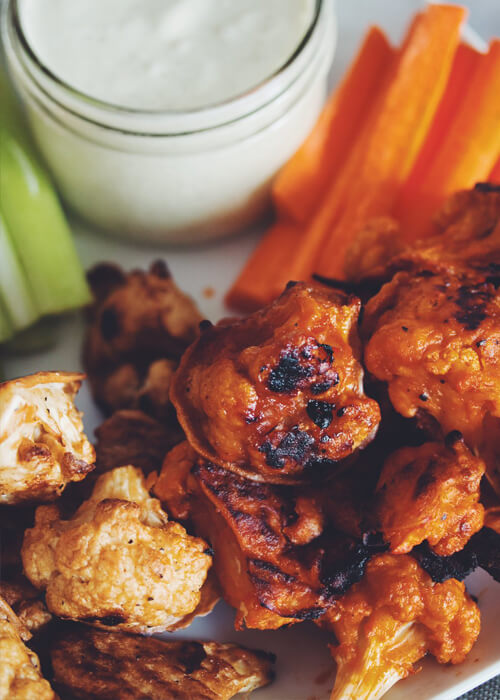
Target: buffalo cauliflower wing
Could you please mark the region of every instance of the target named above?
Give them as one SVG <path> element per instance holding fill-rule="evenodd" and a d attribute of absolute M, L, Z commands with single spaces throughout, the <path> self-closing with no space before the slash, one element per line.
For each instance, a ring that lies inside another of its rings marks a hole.
<path fill-rule="evenodd" d="M 361 577 L 373 549 L 361 539 L 337 529 L 327 520 L 324 493 L 328 488 L 318 489 L 287 485 L 265 484 L 246 479 L 198 458 L 192 474 L 189 453 L 173 448 L 179 460 L 176 468 L 174 456 L 167 457 L 162 474 L 154 488 L 160 498 L 166 497 L 167 507 L 190 518 L 195 532 L 210 542 L 214 551 L 214 566 L 225 600 L 236 609 L 235 628 L 271 629 L 321 616 L 334 599 Z M 172 489 L 169 475 L 177 480 L 177 486 Z"/>
<path fill-rule="evenodd" d="M 4 599 L 0 597 L 0 700 L 58 700 L 56 696 L 48 682 L 41 675 L 39 659 L 23 642 L 31 637 L 29 632 L 19 620 Z"/>
<path fill-rule="evenodd" d="M 500 188 L 480 185 L 473 190 L 456 194 L 444 207 L 438 218 L 442 232 L 398 256 L 389 265 L 396 274 L 366 305 L 362 332 L 366 340 L 365 361 L 367 370 L 378 379 L 387 383 L 390 398 L 395 409 L 405 417 L 417 416 L 421 422 L 433 421 L 444 436 L 454 430 L 460 431 L 471 448 L 480 452 L 487 464 L 487 477 L 495 488 L 500 491 L 498 426 L 500 418 L 500 384 L 498 380 L 500 361 Z"/>
<path fill-rule="evenodd" d="M 42 372 L 0 384 L 0 503 L 12 505 L 27 502 L 50 501 L 59 496 L 69 482 L 82 480 L 93 468 L 95 456 L 94 450 L 84 434 L 81 415 L 74 405 L 74 398 L 80 387 L 84 375 L 78 373 Z"/>
<path fill-rule="evenodd" d="M 51 657 L 57 687 L 74 697 L 86 700 L 117 698 L 121 700 L 164 700 L 171 697 L 180 700 L 228 700 L 238 693 L 249 693 L 270 683 L 273 678 L 272 664 L 274 659 L 271 654 L 250 650 L 234 645 L 206 641 L 202 642 L 181 640 L 167 641 L 67 625 L 51 645 Z"/>
<path fill-rule="evenodd" d="M 147 272 L 136 270 L 126 274 L 114 265 L 102 264 L 90 271 L 89 280 L 95 296 L 95 303 L 91 313 L 91 323 L 84 346 L 84 362 L 95 399 L 107 413 L 123 408 L 138 408 L 159 419 L 176 419 L 169 398 L 170 383 L 182 352 L 196 338 L 201 317 L 193 301 L 178 289 L 163 261 L 155 261 Z"/>
<path fill-rule="evenodd" d="M 419 447 L 404 448 L 391 455 L 384 465 L 378 484 L 379 506 L 378 510 L 382 532 L 393 553 L 400 554 L 407 553 L 426 539 L 439 556 L 448 556 L 462 549 L 472 536 L 483 527 L 484 509 L 480 502 L 480 482 L 485 470 L 484 462 L 472 454 L 458 433 L 451 433 L 445 443 L 427 443 Z"/>
<path fill-rule="evenodd" d="M 377 403 L 365 395 L 363 389 L 363 370 L 359 360 L 359 342 L 356 328 L 361 301 L 342 292 L 304 283 L 298 283 L 290 286 L 274 303 L 243 320 L 223 321 L 216 326 L 206 325 L 199 339 L 187 349 L 172 383 L 171 397 L 190 444 L 208 460 L 248 478 L 275 483 L 312 479 L 335 468 L 338 463 L 372 440 L 378 428 L 380 413 Z"/>
<path fill-rule="evenodd" d="M 26 530 L 22 551 L 23 563 L 26 575 L 35 587 L 46 590 L 46 602 L 50 611 L 62 618 L 78 620 L 104 627 L 114 626 L 118 629 L 150 634 L 168 629 L 194 610 L 200 602 L 200 592 L 211 564 L 211 557 L 206 544 L 200 539 L 189 536 L 181 525 L 169 521 L 158 500 L 150 498 L 141 471 L 129 466 L 115 469 L 102 475 L 97 481 L 90 499 L 84 502 L 70 520 L 62 520 L 57 506 L 42 506 L 37 509 L 34 529 Z"/>
<path fill-rule="evenodd" d="M 332 654 L 337 664 L 337 675 L 331 699 L 376 700 L 384 695 L 395 683 L 413 673 L 415 663 L 429 652 L 440 662 L 456 664 L 464 660 L 478 637 L 480 629 L 480 615 L 478 607 L 468 595 L 462 582 L 452 579 L 436 584 L 410 555 L 380 554 L 368 563 L 364 577 L 360 583 L 354 585 L 327 613 L 320 624 L 335 634 L 337 644 L 331 646 Z"/>

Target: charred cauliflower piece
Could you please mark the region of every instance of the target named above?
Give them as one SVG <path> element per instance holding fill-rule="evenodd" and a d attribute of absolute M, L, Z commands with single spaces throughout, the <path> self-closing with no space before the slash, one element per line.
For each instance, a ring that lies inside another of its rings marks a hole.
<path fill-rule="evenodd" d="M 50 501 L 59 496 L 69 482 L 82 480 L 93 468 L 95 456 L 94 450 L 84 434 L 81 415 L 74 405 L 74 398 L 80 387 L 84 375 L 76 373 L 43 372 L 0 384 L 0 503 L 9 505 L 30 502 Z"/>
<path fill-rule="evenodd" d="M 447 443 L 427 443 L 419 447 L 401 449 L 392 455 L 384 465 L 378 485 L 380 523 L 385 540 L 390 543 L 391 551 L 397 554 L 407 553 L 426 539 L 439 556 L 448 556 L 462 549 L 472 536 L 483 527 L 484 509 L 480 502 L 480 482 L 485 470 L 484 462 L 472 454 L 458 433 L 452 433 L 447 438 Z"/>
<path fill-rule="evenodd" d="M 26 575 L 37 588 L 46 590 L 46 602 L 50 611 L 62 618 L 84 621 L 103 627 L 113 626 L 119 629 L 149 634 L 169 629 L 196 608 L 200 601 L 200 592 L 212 561 L 206 544 L 200 539 L 189 536 L 181 525 L 169 521 L 158 500 L 149 497 L 142 472 L 129 466 L 113 470 L 99 477 L 89 501 L 85 501 L 70 520 L 62 520 L 57 506 L 42 506 L 37 509 L 34 528 L 26 531 L 22 551 L 23 563 Z"/>
<path fill-rule="evenodd" d="M 360 534 L 339 530 L 346 518 L 341 516 L 337 524 L 325 516 L 334 505 L 328 494 L 330 489 L 261 483 L 240 477 L 229 471 L 199 459 L 186 442 L 173 449 L 166 457 L 161 474 L 153 485 L 154 492 L 174 516 L 190 521 L 195 532 L 209 541 L 214 548 L 214 566 L 225 600 L 237 610 L 235 628 L 274 629 L 306 619 L 315 619 L 322 615 L 334 597 L 342 594 L 353 583 L 360 580 L 367 562 L 372 553 L 372 547 L 364 543 Z"/>
<path fill-rule="evenodd" d="M 38 657 L 22 642 L 31 636 L 26 628 L 20 621 L 4 599 L 0 597 L 0 700 L 57 700 L 57 697 L 46 680 L 41 675 Z"/>
<path fill-rule="evenodd" d="M 170 382 L 183 350 L 197 337 L 201 317 L 193 301 L 177 288 L 164 262 L 156 261 L 147 272 L 136 270 L 126 274 L 115 266 L 107 264 L 99 265 L 89 272 L 89 279 L 96 301 L 91 313 L 91 322 L 84 348 L 84 362 L 95 399 L 107 413 L 123 408 L 138 408 L 161 420 L 175 417 L 169 399 Z"/>
<path fill-rule="evenodd" d="M 454 579 L 441 583 L 434 583 L 413 558 L 407 555 L 384 554 L 375 557 L 368 563 L 363 580 L 352 588 L 322 619 L 321 624 L 334 633 L 338 643 L 330 648 L 337 665 L 336 683 L 331 696 L 332 700 L 378 700 L 398 681 L 414 672 L 414 664 L 429 652 L 441 663 L 457 664 L 464 660 L 478 637 L 480 629 L 480 615 L 478 607 L 466 593 L 464 584 Z"/>
<path fill-rule="evenodd" d="M 238 693 L 249 693 L 258 688 L 269 684 L 273 678 L 272 664 L 274 660 L 272 655 L 232 645 L 213 642 L 171 641 L 125 635 L 112 632 L 103 632 L 93 629 L 70 626 L 65 628 L 52 645 L 51 656 L 57 686 L 74 697 L 84 700 L 118 698 L 122 700 L 164 700 L 171 697 L 180 700 L 228 700 Z"/>
<path fill-rule="evenodd" d="M 380 413 L 377 403 L 365 395 L 363 389 L 363 370 L 359 360 L 359 341 L 357 337 L 357 321 L 360 308 L 360 300 L 341 292 L 303 283 L 291 286 L 271 305 L 243 320 L 221 322 L 217 326 L 204 328 L 202 335 L 185 353 L 173 381 L 171 395 L 180 422 L 192 446 L 209 461 L 247 478 L 272 483 L 294 482 L 316 478 L 320 474 L 334 470 L 339 462 L 372 440 L 378 428 Z"/>

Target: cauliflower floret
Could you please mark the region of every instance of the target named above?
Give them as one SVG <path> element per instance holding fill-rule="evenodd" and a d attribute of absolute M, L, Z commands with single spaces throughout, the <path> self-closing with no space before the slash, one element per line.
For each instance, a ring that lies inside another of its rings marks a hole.
<path fill-rule="evenodd" d="M 28 631 L 16 616 L 4 599 L 0 597 L 0 700 L 57 700 L 57 697 L 46 680 L 41 675 L 38 657 L 24 644 L 23 640 L 29 639 L 30 635 Z"/>
<path fill-rule="evenodd" d="M 52 500 L 61 494 L 68 482 L 82 480 L 93 467 L 96 453 L 84 434 L 81 415 L 74 405 L 74 399 L 84 376 L 78 373 L 42 372 L 0 384 L 0 503 L 15 504 L 23 502 Z"/>
<path fill-rule="evenodd" d="M 51 656 L 55 677 L 61 689 L 77 697 L 98 699 L 183 698 L 210 700 L 228 700 L 238 693 L 249 693 L 258 688 L 269 684 L 273 678 L 273 655 L 258 651 L 253 651 L 231 644 L 180 640 L 168 641 L 99 631 L 91 628 L 71 628 L 63 630 L 55 640 L 51 640 Z"/>
<path fill-rule="evenodd" d="M 91 311 L 91 322 L 84 348 L 84 363 L 96 401 L 107 413 L 124 408 L 138 408 L 161 420 L 175 421 L 175 415 L 169 399 L 170 382 L 181 355 L 186 348 L 197 336 L 202 318 L 193 301 L 176 286 L 165 263 L 159 259 L 151 264 L 149 271 L 134 270 L 126 274 L 114 265 L 100 264 L 89 272 L 89 281 L 95 296 L 95 303 Z"/>
<path fill-rule="evenodd" d="M 442 556 L 448 556 L 462 549 L 474 533 L 478 532 L 483 525 L 484 507 L 479 503 L 481 479 L 486 469 L 484 462 L 470 452 L 459 433 L 451 433 L 445 443 L 427 443 L 419 447 L 404 448 L 394 453 L 385 463 L 378 485 L 380 522 L 386 541 L 390 543 L 392 552 L 399 554 L 407 553 L 426 539 L 436 553 Z"/>
<path fill-rule="evenodd" d="M 337 665 L 337 674 L 331 700 L 376 700 L 384 695 L 396 682 L 414 672 L 414 664 L 428 652 L 435 656 L 439 663 L 461 663 L 477 639 L 480 629 L 480 615 L 478 607 L 467 594 L 463 583 L 453 579 L 436 584 L 411 556 L 383 554 L 375 557 L 368 563 L 363 580 L 352 587 L 322 619 L 320 624 L 334 632 L 338 643 L 330 648 Z"/>
<path fill-rule="evenodd" d="M 90 499 L 85 501 L 70 520 L 62 520 L 57 506 L 42 506 L 37 509 L 34 528 L 26 531 L 22 551 L 23 564 L 27 576 L 36 587 L 46 589 L 46 599 L 49 610 L 61 617 L 139 633 L 156 633 L 172 627 L 197 607 L 200 601 L 200 592 L 211 564 L 211 556 L 204 540 L 189 536 L 181 525 L 169 521 L 158 500 L 150 498 L 141 471 L 131 466 L 115 469 L 101 476 L 97 481 Z"/>

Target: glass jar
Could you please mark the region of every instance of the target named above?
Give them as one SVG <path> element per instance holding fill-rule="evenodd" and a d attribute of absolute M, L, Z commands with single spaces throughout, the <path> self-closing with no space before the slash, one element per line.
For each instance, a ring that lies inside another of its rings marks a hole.
<path fill-rule="evenodd" d="M 336 44 L 336 23 L 331 0 L 317 0 L 314 17 L 300 45 L 282 68 L 255 88 L 234 99 L 206 108 L 184 112 L 164 112 L 123 109 L 89 97 L 64 83 L 40 63 L 26 39 L 19 20 L 18 0 L 8 0 L 3 9 L 2 30 L 7 62 L 13 81 L 25 106 L 34 137 L 64 199 L 73 211 L 98 228 L 124 237 L 155 242 L 189 243 L 234 233 L 258 219 L 269 206 L 271 183 L 274 175 L 296 150 L 316 121 L 325 98 L 328 72 Z"/>

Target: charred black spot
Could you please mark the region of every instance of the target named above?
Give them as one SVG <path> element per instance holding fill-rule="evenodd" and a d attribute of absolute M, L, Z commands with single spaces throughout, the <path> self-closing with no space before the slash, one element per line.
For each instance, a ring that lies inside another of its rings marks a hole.
<path fill-rule="evenodd" d="M 330 544 L 327 548 L 322 564 L 320 579 L 331 596 L 341 596 L 354 584 L 360 581 L 364 574 L 365 568 L 372 554 L 368 547 L 343 534 L 335 532 L 330 534 L 329 540 Z"/>
<path fill-rule="evenodd" d="M 297 388 L 298 383 L 314 374 L 312 367 L 302 365 L 297 357 L 291 353 L 282 355 L 277 366 L 269 373 L 267 385 L 270 390 L 277 393 L 289 393 Z"/>
<path fill-rule="evenodd" d="M 291 280 L 287 282 L 285 289 L 289 289 L 292 288 L 297 285 L 297 281 Z"/>
<path fill-rule="evenodd" d="M 201 332 L 203 332 L 213 327 L 213 325 L 211 321 L 207 319 L 203 319 L 199 324 L 199 328 Z"/>
<path fill-rule="evenodd" d="M 189 675 L 200 669 L 204 660 L 206 659 L 207 655 L 202 644 L 194 641 L 192 642 L 188 642 L 183 644 L 179 651 L 179 660 L 185 671 L 186 675 Z"/>
<path fill-rule="evenodd" d="M 104 309 L 101 314 L 100 323 L 100 332 L 105 341 L 110 341 L 117 337 L 120 333 L 121 327 L 119 315 L 116 309 L 112 306 L 111 306 Z"/>
<path fill-rule="evenodd" d="M 318 619 L 326 612 L 326 607 L 313 607 L 311 608 L 294 611 L 293 618 L 305 621 L 310 621 Z"/>
<path fill-rule="evenodd" d="M 323 381 L 321 381 L 311 385 L 311 389 L 312 393 L 318 395 L 325 392 L 333 386 L 335 386 L 340 382 L 340 378 L 337 372 L 334 372 L 331 376 L 331 378 Z"/>
<path fill-rule="evenodd" d="M 288 574 L 269 562 L 257 559 L 252 559 L 248 561 L 253 571 L 256 572 L 261 572 L 262 575 L 270 575 L 274 578 L 278 579 L 281 582 L 288 584 L 292 584 L 296 580 L 294 576 Z M 252 580 L 258 580 L 262 583 L 267 583 L 267 579 L 259 579 L 254 572 L 251 574 Z"/>
<path fill-rule="evenodd" d="M 258 450 L 266 455 L 266 462 L 268 466 L 276 469 L 280 469 L 284 467 L 287 460 L 303 465 L 306 460 L 306 456 L 315 440 L 306 432 L 295 428 L 288 432 L 276 447 L 269 441 L 264 442 Z"/>
<path fill-rule="evenodd" d="M 466 546 L 477 556 L 479 566 L 487 571 L 495 580 L 500 582 L 500 534 L 488 527 L 483 527 L 482 530 L 475 534 Z"/>
<path fill-rule="evenodd" d="M 337 412 L 337 417 L 339 417 L 339 418 L 344 416 L 346 412 L 346 407 L 341 407 Z"/>
<path fill-rule="evenodd" d="M 423 393 L 419 395 L 419 399 L 424 402 L 428 401 L 429 400 L 429 396 L 427 394 Z"/>
<path fill-rule="evenodd" d="M 400 327 L 402 328 L 403 332 L 408 332 L 409 328 L 408 330 L 408 327 L 404 326 Z"/>
<path fill-rule="evenodd" d="M 334 359 L 333 349 L 330 345 L 322 343 L 321 343 L 317 346 L 323 349 L 327 355 L 328 359 L 329 362 L 332 363 Z"/>
<path fill-rule="evenodd" d="M 330 425 L 333 419 L 333 411 L 336 405 L 324 401 L 314 400 L 310 400 L 307 405 L 306 410 L 309 417 L 315 425 L 322 429 L 327 429 Z"/>
<path fill-rule="evenodd" d="M 492 296 L 486 284 L 484 285 L 462 285 L 459 289 L 457 298 L 454 303 L 459 307 L 460 311 L 455 314 L 455 319 L 464 326 L 468 330 L 476 330 L 485 319 L 487 315 L 486 304 L 491 300 Z"/>
<path fill-rule="evenodd" d="M 152 274 L 161 279 L 170 279 L 171 275 L 170 271 L 165 261 L 161 259 L 158 259 L 151 264 L 150 271 Z"/>
<path fill-rule="evenodd" d="M 212 547 L 209 546 L 204 549 L 203 552 L 205 555 L 213 557 L 215 553 Z"/>
<path fill-rule="evenodd" d="M 474 189 L 477 191 L 485 193 L 496 192 L 500 193 L 500 185 L 494 183 L 488 182 L 479 182 L 475 184 Z"/>
<path fill-rule="evenodd" d="M 479 348 L 485 345 L 486 344 L 486 340 L 483 339 L 476 342 L 476 347 Z"/>
<path fill-rule="evenodd" d="M 126 621 L 126 617 L 118 613 L 101 617 L 95 616 L 89 616 L 82 619 L 83 622 L 90 623 L 99 623 L 103 625 L 111 627 L 119 625 Z"/>
<path fill-rule="evenodd" d="M 449 579 L 454 578 L 460 581 L 464 579 L 478 567 L 478 560 L 477 556 L 468 545 L 462 550 L 450 556 L 438 556 L 430 547 L 426 540 L 412 550 L 411 555 L 417 560 L 420 565 L 431 577 L 433 581 L 441 583 Z"/>
<path fill-rule="evenodd" d="M 456 443 L 461 441 L 463 438 L 461 431 L 455 430 L 447 434 L 445 438 L 445 443 L 447 447 L 452 448 L 454 447 Z"/>

